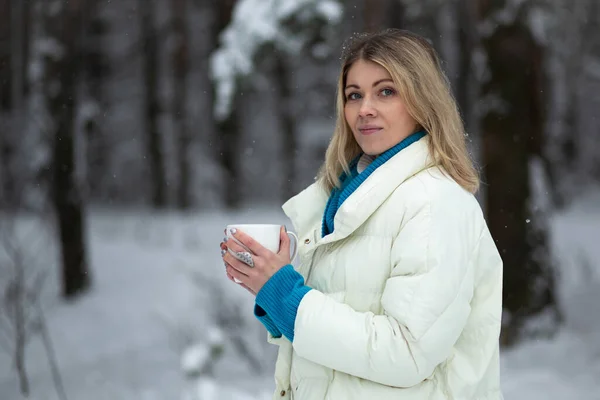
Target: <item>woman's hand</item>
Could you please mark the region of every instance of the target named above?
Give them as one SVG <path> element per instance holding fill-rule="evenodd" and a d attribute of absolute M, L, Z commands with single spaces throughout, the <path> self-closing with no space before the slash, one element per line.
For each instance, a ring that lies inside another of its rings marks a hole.
<path fill-rule="evenodd" d="M 284 266 L 290 264 L 290 239 L 283 225 L 280 231 L 280 248 L 277 254 L 272 252 L 264 247 L 250 236 L 238 230 L 232 229 L 232 233 L 235 239 L 249 249 L 255 267 L 252 267 L 239 260 L 227 251 L 227 249 L 237 252 L 245 252 L 246 250 L 233 240 L 229 239 L 220 246 L 226 252 L 222 252 L 227 274 L 231 280 L 236 279 L 241 282 L 240 284 L 253 294 L 257 294 L 267 281 L 278 271 Z"/>
<path fill-rule="evenodd" d="M 227 270 L 230 265 L 225 262 L 226 272 L 228 279 L 237 284 L 245 288 L 249 292 L 256 297 L 256 292 L 255 292 L 244 284 L 238 281 L 235 281 L 234 278 Z M 233 241 L 231 241 L 231 249 L 236 252 L 247 251 Z M 226 244 L 227 242 L 226 238 L 220 245 L 222 257 L 226 254 L 228 248 Z"/>

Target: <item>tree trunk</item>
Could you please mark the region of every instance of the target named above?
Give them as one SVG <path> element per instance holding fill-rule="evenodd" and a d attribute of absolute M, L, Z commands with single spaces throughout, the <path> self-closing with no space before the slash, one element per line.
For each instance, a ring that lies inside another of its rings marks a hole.
<path fill-rule="evenodd" d="M 17 186 L 14 174 L 12 163 L 15 151 L 14 147 L 11 122 L 6 113 L 0 112 L 0 210 L 13 209 L 16 202 L 14 198 Z"/>
<path fill-rule="evenodd" d="M 100 120 L 104 106 L 103 88 L 108 71 L 108 67 L 102 43 L 102 37 L 105 33 L 106 25 L 98 13 L 99 0 L 86 0 L 86 6 L 84 10 L 83 29 L 84 42 L 82 66 L 83 72 L 83 83 L 85 94 L 85 100 L 95 111 L 92 115 L 87 115 L 82 127 L 85 133 L 85 161 L 86 165 L 85 172 L 86 191 L 90 199 L 105 200 L 101 198 L 105 193 L 104 179 L 109 168 L 108 164 L 109 148 L 100 126 Z"/>
<path fill-rule="evenodd" d="M 549 255 L 545 223 L 540 216 L 535 218 L 530 188 L 531 181 L 529 164 L 533 154 L 537 153 L 544 134 L 543 95 L 540 91 L 543 80 L 542 49 L 519 17 L 513 23 L 498 26 L 492 34 L 482 39 L 483 50 L 487 53 L 489 80 L 482 85 L 481 91 L 482 98 L 490 101 L 488 109 L 482 116 L 481 127 L 483 138 L 483 155 L 487 185 L 487 216 L 490 229 L 500 251 L 505 265 L 503 305 L 509 316 L 503 323 L 502 344 L 509 345 L 515 343 L 523 333 L 522 329 L 526 319 L 547 309 L 556 310 L 556 303 L 552 260 Z M 488 18 L 502 7 L 502 2 L 489 2 L 481 0 L 481 18 Z"/>
<path fill-rule="evenodd" d="M 404 26 L 405 8 L 404 4 L 400 1 L 396 0 L 367 0 L 364 4 L 364 14 L 365 30 L 369 32 L 376 32 L 388 28 L 401 28 Z"/>
<path fill-rule="evenodd" d="M 14 0 L 0 0 L 0 111 L 7 111 L 11 109 L 11 65 L 11 24 L 11 2 Z"/>
<path fill-rule="evenodd" d="M 240 153 L 238 150 L 240 147 L 240 135 L 239 118 L 237 110 L 239 103 L 239 96 L 234 96 L 234 102 L 231 112 L 227 118 L 217 123 L 218 140 L 220 151 L 220 162 L 225 174 L 224 181 L 224 199 L 225 207 L 231 210 L 236 209 L 240 206 L 241 200 L 241 185 L 239 161 Z"/>
<path fill-rule="evenodd" d="M 471 131 L 470 127 L 471 113 L 471 95 L 470 97 L 472 82 L 472 60 L 476 44 L 477 35 L 475 26 L 476 22 L 476 18 L 474 14 L 473 5 L 470 0 L 460 0 L 456 2 L 458 21 L 457 26 L 459 54 L 458 71 L 457 94 L 457 99 L 466 128 L 467 132 Z"/>
<path fill-rule="evenodd" d="M 34 4 L 31 0 L 27 1 L 19 0 L 14 0 L 17 1 L 22 2 L 22 25 L 21 30 L 23 38 L 21 41 L 22 48 L 21 57 L 22 72 L 23 78 L 21 84 L 21 89 L 24 96 L 28 96 L 30 92 L 30 80 L 28 76 L 29 64 L 30 64 L 31 36 L 33 29 L 32 21 L 34 9 Z"/>
<path fill-rule="evenodd" d="M 285 201 L 294 195 L 294 189 L 297 147 L 296 130 L 297 125 L 293 108 L 291 105 L 293 93 L 290 87 L 290 79 L 288 67 L 284 54 L 281 54 L 275 58 L 275 65 L 274 76 L 279 96 L 278 103 L 279 108 L 278 112 L 281 120 L 282 133 L 283 141 L 282 145 L 283 165 L 283 200 Z"/>
<path fill-rule="evenodd" d="M 143 58 L 144 120 L 144 130 L 147 137 L 146 142 L 152 189 L 152 205 L 157 208 L 167 207 L 166 175 L 163 152 L 163 145 L 158 123 L 160 108 L 158 85 L 159 76 L 158 71 L 159 60 L 158 43 L 155 26 L 154 0 L 139 0 L 138 5 L 141 19 L 140 23 L 143 46 Z"/>
<path fill-rule="evenodd" d="M 0 22 L 0 67 L 0 208 L 15 209 L 22 205 L 21 197 L 25 179 L 23 179 L 23 169 L 17 165 L 23 134 L 26 124 L 25 111 L 25 97 L 27 89 L 27 69 L 29 42 L 30 12 L 29 3 L 19 0 L 0 0 L 0 14 L 5 20 Z"/>
<path fill-rule="evenodd" d="M 25 9 L 22 0 L 12 0 L 11 8 L 11 38 L 10 42 L 11 64 L 11 114 L 10 131 L 5 139 L 10 152 L 5 153 L 7 157 L 6 161 L 7 167 L 5 178 L 6 190 L 4 198 L 9 208 L 13 209 L 17 208 L 20 202 L 17 183 L 18 182 L 17 169 L 13 163 L 15 157 L 18 152 L 18 145 L 17 141 L 24 136 L 25 121 L 24 92 L 25 71 L 26 67 L 23 63 L 25 60 L 23 56 L 24 50 L 23 43 L 25 39 L 24 34 Z"/>
<path fill-rule="evenodd" d="M 12 36 L 11 45 L 11 51 L 13 59 L 12 64 L 12 80 L 13 78 L 12 89 L 13 97 L 18 95 L 17 100 L 24 97 L 28 90 L 28 84 L 27 73 L 29 58 L 29 44 L 31 24 L 31 16 L 32 8 L 29 1 L 19 0 L 12 0 L 11 23 Z"/>
<path fill-rule="evenodd" d="M 11 72 L 12 74 L 11 39 L 11 4 L 12 0 L 0 0 L 0 209 L 10 208 L 12 201 L 11 197 L 15 189 L 15 183 L 13 178 L 12 163 L 13 156 L 12 129 L 10 121 L 12 83 Z"/>
<path fill-rule="evenodd" d="M 364 6 L 364 10 L 365 30 L 368 32 L 375 32 L 387 27 L 385 22 L 386 12 L 386 7 L 389 0 L 366 0 Z"/>
<path fill-rule="evenodd" d="M 192 202 L 191 197 L 191 170 L 189 148 L 191 141 L 190 133 L 187 127 L 187 114 L 186 110 L 187 86 L 187 81 L 189 66 L 189 38 L 186 15 L 187 0 L 172 0 L 173 20 L 173 25 L 175 40 L 175 47 L 172 57 L 174 80 L 173 114 L 177 146 L 179 181 L 177 187 L 177 197 L 176 202 L 178 208 L 184 210 L 189 208 Z"/>
<path fill-rule="evenodd" d="M 215 121 L 214 112 L 211 112 L 209 117 L 212 121 L 215 127 L 215 136 L 214 141 L 215 156 L 223 172 L 223 193 L 222 197 L 226 208 L 230 209 L 234 209 L 238 207 L 241 201 L 241 193 L 240 189 L 241 185 L 240 172 L 238 162 L 240 155 L 239 148 L 241 139 L 238 121 L 238 113 L 237 109 L 240 102 L 240 95 L 235 93 L 233 101 L 232 110 L 229 116 L 224 121 Z M 233 10 L 236 0 L 223 0 L 217 4 L 211 3 L 213 10 L 216 15 L 215 22 L 212 26 L 211 32 L 212 42 L 216 46 L 209 50 L 211 54 L 218 44 L 218 38 L 220 34 L 227 26 L 231 20 Z M 213 84 L 211 96 L 213 100 L 215 97 L 215 89 Z M 209 66 L 207 63 L 206 67 L 207 74 L 209 71 Z"/>
<path fill-rule="evenodd" d="M 394 28 L 400 29 L 404 28 L 405 24 L 406 13 L 405 6 L 401 1 L 395 1 L 391 2 L 388 9 L 387 19 L 389 24 L 389 27 Z"/>
<path fill-rule="evenodd" d="M 27 301 L 27 290 L 25 286 L 25 265 L 17 260 L 15 260 L 15 277 L 13 283 L 13 309 L 15 344 L 14 349 L 14 364 L 19 380 L 20 393 L 26 398 L 30 395 L 30 387 L 26 364 L 26 358 L 27 336 L 29 332 L 27 332 L 27 311 L 26 307 Z"/>
<path fill-rule="evenodd" d="M 45 59 L 45 68 L 46 72 L 44 90 L 49 115 L 54 119 L 49 128 L 53 139 L 52 160 L 52 198 L 57 217 L 62 256 L 62 266 L 63 296 L 69 298 L 87 290 L 91 283 L 87 262 L 84 207 L 80 190 L 80 183 L 76 180 L 75 167 L 75 132 L 76 86 L 80 67 L 79 63 L 81 47 L 79 40 L 82 5 L 81 0 L 72 0 L 51 11 L 47 5 L 45 9 L 45 29 L 49 37 L 53 38 L 63 47 L 63 54 L 48 54 Z"/>

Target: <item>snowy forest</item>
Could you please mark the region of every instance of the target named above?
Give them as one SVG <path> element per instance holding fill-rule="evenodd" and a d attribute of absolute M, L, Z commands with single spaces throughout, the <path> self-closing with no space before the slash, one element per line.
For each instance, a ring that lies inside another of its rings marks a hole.
<path fill-rule="evenodd" d="M 478 198 L 504 261 L 503 327 L 501 337 L 501 381 L 506 400 L 600 399 L 600 228 L 600 0 L 0 0 L 0 399 L 79 400 L 127 399 L 154 400 L 271 399 L 276 348 L 266 342 L 265 328 L 252 316 L 253 297 L 226 279 L 218 247 L 227 223 L 288 223 L 280 205 L 314 181 L 334 128 L 336 83 L 344 41 L 356 33 L 392 28 L 408 29 L 426 37 L 438 50 L 465 123 L 469 148 L 483 179 Z"/>

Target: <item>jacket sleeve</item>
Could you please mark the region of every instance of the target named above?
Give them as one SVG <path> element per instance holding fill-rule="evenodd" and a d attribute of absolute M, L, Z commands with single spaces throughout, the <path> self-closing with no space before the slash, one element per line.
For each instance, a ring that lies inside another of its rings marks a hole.
<path fill-rule="evenodd" d="M 384 315 L 376 315 L 370 312 L 358 312 L 314 289 L 305 295 L 298 308 L 293 346 L 299 356 L 329 368 L 392 387 L 408 387 L 416 385 L 431 376 L 436 366 L 448 358 L 465 325 L 470 313 L 470 303 L 473 291 L 473 273 L 470 261 L 475 246 L 481 235 L 473 227 L 473 222 L 464 207 L 451 208 L 444 200 L 433 206 L 430 202 L 421 206 L 399 232 L 392 245 L 391 254 L 392 271 L 386 282 L 381 300 Z"/>

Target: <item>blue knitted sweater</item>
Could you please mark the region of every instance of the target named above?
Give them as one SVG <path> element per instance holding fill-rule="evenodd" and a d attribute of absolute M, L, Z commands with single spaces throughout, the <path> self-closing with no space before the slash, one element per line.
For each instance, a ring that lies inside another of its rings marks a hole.
<path fill-rule="evenodd" d="M 333 189 L 327 202 L 323 218 L 322 229 L 322 238 L 334 231 L 334 219 L 337 211 L 348 197 L 379 167 L 403 149 L 425 136 L 425 131 L 419 131 L 410 135 L 393 147 L 389 149 L 380 155 L 363 171 L 359 174 L 357 170 L 358 159 L 362 156 L 359 156 L 352 161 L 349 166 L 350 171 L 350 175 L 343 173 L 340 179 L 341 187 Z"/>

